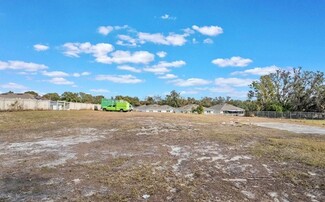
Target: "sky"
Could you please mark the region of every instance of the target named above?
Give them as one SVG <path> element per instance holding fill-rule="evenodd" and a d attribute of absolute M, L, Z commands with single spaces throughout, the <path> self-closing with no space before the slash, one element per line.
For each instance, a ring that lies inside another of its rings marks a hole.
<path fill-rule="evenodd" d="M 141 100 L 148 96 L 164 96 L 174 89 L 184 97 L 200 98 L 205 97 L 229 96 L 234 99 L 246 99 L 250 83 L 263 75 L 274 72 L 278 69 L 289 69 L 297 67 L 312 71 L 325 71 L 325 0 L 303 1 L 290 0 L 276 1 L 244 0 L 154 0 L 98 0 L 94 1 L 76 0 L 31 0 L 27 1 L 17 0 L 0 0 L 0 93 L 11 91 L 22 92 L 32 90 L 42 94 L 53 92 L 61 94 L 66 91 L 87 93 L 109 97 L 119 95 L 138 96 Z"/>

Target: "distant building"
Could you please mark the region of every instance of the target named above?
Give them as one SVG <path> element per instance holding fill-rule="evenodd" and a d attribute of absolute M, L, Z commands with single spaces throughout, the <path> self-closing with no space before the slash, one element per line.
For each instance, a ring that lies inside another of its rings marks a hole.
<path fill-rule="evenodd" d="M 193 109 L 195 109 L 200 105 L 194 104 L 190 104 L 183 106 L 176 109 L 176 112 L 181 113 L 192 113 Z"/>
<path fill-rule="evenodd" d="M 230 104 L 224 103 L 225 104 L 221 104 L 215 105 L 211 107 L 206 109 L 206 110 L 213 111 L 214 114 L 219 114 L 240 115 L 244 115 L 245 110 L 241 108 L 234 106 Z"/>
<path fill-rule="evenodd" d="M 160 105 L 155 104 L 151 105 L 143 105 L 135 108 L 134 111 L 145 112 L 155 112 L 168 113 L 172 113 L 174 112 L 174 108 L 168 105 Z"/>

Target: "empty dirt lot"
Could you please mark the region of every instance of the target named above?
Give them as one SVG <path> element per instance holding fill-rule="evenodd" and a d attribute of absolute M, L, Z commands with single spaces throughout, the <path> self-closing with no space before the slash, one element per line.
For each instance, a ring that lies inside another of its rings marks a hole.
<path fill-rule="evenodd" d="M 315 134 L 301 134 L 282 130 L 259 127 L 255 123 L 278 122 L 305 125 L 314 125 L 325 128 L 325 121 L 296 121 L 263 119 L 257 118 L 154 113 L 113 113 L 97 111 L 41 111 L 37 112 L 0 112 L 0 201 L 284 201 L 325 201 L 325 135 Z"/>

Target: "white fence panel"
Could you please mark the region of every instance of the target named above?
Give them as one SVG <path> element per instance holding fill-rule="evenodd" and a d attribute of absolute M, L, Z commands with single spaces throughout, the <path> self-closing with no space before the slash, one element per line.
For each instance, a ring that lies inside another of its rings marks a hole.
<path fill-rule="evenodd" d="M 21 99 L 16 99 L 0 98 L 0 111 L 17 110 L 94 110 L 96 106 L 98 110 L 99 108 L 100 110 L 100 105 L 99 104 L 79 103 L 70 102 L 58 101 L 59 102 L 47 100 Z"/>

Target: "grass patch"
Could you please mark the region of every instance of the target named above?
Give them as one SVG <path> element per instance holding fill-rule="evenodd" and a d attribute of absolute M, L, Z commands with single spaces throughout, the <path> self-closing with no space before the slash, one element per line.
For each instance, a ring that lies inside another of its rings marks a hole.
<path fill-rule="evenodd" d="M 253 148 L 253 153 L 259 156 L 265 156 L 273 158 L 278 160 L 285 161 L 294 161 L 308 165 L 323 168 L 325 168 L 325 142 L 323 137 L 312 137 L 304 137 L 282 138 L 269 138 L 265 141 L 260 143 Z"/>

